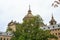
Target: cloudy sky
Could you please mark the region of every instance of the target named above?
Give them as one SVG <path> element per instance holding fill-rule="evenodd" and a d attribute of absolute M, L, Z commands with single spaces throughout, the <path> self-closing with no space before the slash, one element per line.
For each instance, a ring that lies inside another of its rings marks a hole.
<path fill-rule="evenodd" d="M 51 3 L 52 4 L 54 0 L 0 0 L 0 31 L 4 31 L 2 32 L 6 31 L 7 26 L 10 21 L 13 20 L 21 23 L 24 16 L 26 15 L 29 8 L 29 3 L 31 7 L 32 14 L 35 15 L 39 14 L 43 19 L 45 24 L 49 24 L 49 22 L 51 18 L 52 12 L 54 16 L 54 17 L 58 24 L 59 23 L 60 23 L 59 19 L 60 21 L 59 17 L 60 19 L 60 10 L 59 12 L 60 8 L 58 7 L 59 8 L 55 8 L 51 7 Z"/>

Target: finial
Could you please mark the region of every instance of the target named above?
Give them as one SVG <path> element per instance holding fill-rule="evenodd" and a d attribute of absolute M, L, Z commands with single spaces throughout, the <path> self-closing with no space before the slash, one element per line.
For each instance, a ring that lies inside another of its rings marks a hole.
<path fill-rule="evenodd" d="M 30 6 L 29 4 L 29 8 L 28 12 L 31 12 Z"/>
<path fill-rule="evenodd" d="M 30 9 L 30 3 L 29 5 L 29 11 Z"/>
<path fill-rule="evenodd" d="M 53 18 L 53 12 L 52 14 L 52 20 Z"/>
<path fill-rule="evenodd" d="M 29 11 L 30 9 L 30 3 L 29 5 Z"/>

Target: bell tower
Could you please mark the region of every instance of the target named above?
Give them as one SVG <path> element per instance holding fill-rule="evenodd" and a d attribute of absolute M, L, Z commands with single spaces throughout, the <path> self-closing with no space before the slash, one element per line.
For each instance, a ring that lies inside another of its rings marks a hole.
<path fill-rule="evenodd" d="M 34 17 L 31 12 L 31 9 L 29 4 L 29 9 L 27 14 L 23 19 L 23 20 L 32 19 L 30 18 Z"/>
<path fill-rule="evenodd" d="M 54 18 L 53 15 L 53 13 L 50 21 L 49 20 L 50 25 L 55 25 L 57 23 Z"/>

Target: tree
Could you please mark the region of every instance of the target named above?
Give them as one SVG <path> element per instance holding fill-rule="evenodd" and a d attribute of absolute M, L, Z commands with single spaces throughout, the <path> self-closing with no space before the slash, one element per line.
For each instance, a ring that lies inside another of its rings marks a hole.
<path fill-rule="evenodd" d="M 53 8 L 58 7 L 59 3 L 60 5 L 60 0 L 55 1 L 57 0 L 55 0 L 52 4 L 53 7 L 55 7 Z"/>
<path fill-rule="evenodd" d="M 17 24 L 16 27 L 16 32 L 13 32 L 14 35 L 13 36 L 11 39 L 12 40 L 48 40 L 48 38 L 53 38 L 57 39 L 57 37 L 53 35 L 50 34 L 50 31 L 47 30 L 45 31 L 39 28 L 43 25 L 45 25 L 44 24 L 42 18 L 39 16 L 34 16 L 34 17 L 28 20 L 29 21 L 25 20 L 24 20 L 22 24 Z M 42 25 L 40 25 L 41 23 Z"/>

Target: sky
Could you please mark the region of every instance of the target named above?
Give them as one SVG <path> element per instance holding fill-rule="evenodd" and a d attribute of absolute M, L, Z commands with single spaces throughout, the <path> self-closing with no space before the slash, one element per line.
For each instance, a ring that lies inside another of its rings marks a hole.
<path fill-rule="evenodd" d="M 35 15 L 39 14 L 42 18 L 44 21 L 44 23 L 49 25 L 49 22 L 51 18 L 51 17 L 53 13 L 54 18 L 57 22 L 57 24 L 60 23 L 60 18 L 59 20 L 60 16 L 60 10 L 59 12 L 60 8 L 60 7 L 55 8 L 50 5 L 52 4 L 54 0 L 0 0 L 0 31 L 1 31 L 5 32 L 8 26 L 7 27 L 8 24 L 11 20 L 16 21 L 20 23 L 22 22 L 22 20 L 27 13 L 27 12 L 29 8 L 29 4 L 33 15 Z"/>

